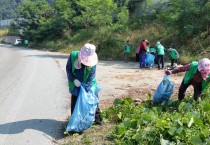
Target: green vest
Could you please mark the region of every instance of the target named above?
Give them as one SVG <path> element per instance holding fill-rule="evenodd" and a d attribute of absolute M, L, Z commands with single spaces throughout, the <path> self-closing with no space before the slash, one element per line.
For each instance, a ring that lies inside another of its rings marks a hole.
<path fill-rule="evenodd" d="M 164 51 L 164 47 L 160 44 L 156 44 L 157 52 L 158 55 L 164 55 L 165 54 Z"/>
<path fill-rule="evenodd" d="M 74 63 L 78 58 L 78 55 L 79 51 L 72 51 L 71 56 L 72 73 L 76 78 L 75 68 Z M 83 83 L 86 83 L 88 78 L 94 67 L 92 67 L 89 69 L 88 70 L 86 66 L 84 69 Z M 74 82 L 70 81 L 68 82 L 69 88 L 72 92 L 75 87 Z M 95 77 L 92 81 L 92 86 L 95 85 L 96 85 L 96 79 Z"/>
<path fill-rule="evenodd" d="M 130 53 L 130 46 L 131 45 L 127 44 L 125 46 L 125 53 Z"/>
<path fill-rule="evenodd" d="M 28 44 L 28 40 L 24 40 L 24 44 L 27 45 Z"/>
<path fill-rule="evenodd" d="M 190 66 L 190 69 L 185 73 L 184 80 L 184 84 L 186 84 L 190 82 L 190 81 L 194 76 L 198 70 L 198 62 L 194 61 L 193 61 Z M 206 89 L 209 83 L 208 81 L 202 80 L 202 91 Z"/>
<path fill-rule="evenodd" d="M 151 48 L 150 47 L 149 52 L 156 52 L 156 49 L 155 48 Z"/>
<path fill-rule="evenodd" d="M 178 59 L 178 56 L 175 51 L 176 51 L 176 50 L 172 48 L 170 52 L 170 55 L 172 59 Z"/>

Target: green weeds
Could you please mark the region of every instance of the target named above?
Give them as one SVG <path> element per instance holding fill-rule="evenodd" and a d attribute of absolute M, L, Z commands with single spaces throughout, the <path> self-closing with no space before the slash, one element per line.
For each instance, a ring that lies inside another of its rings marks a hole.
<path fill-rule="evenodd" d="M 203 144 L 210 144 L 210 105 L 210 94 L 208 88 L 202 97 L 203 98 L 195 102 L 192 97 L 188 96 L 185 97 L 184 101 L 180 102 L 176 100 L 172 100 L 155 105 L 152 102 L 152 100 L 148 100 L 139 105 L 135 105 L 135 104 L 131 98 L 122 99 L 116 99 L 114 102 L 114 106 L 107 109 L 103 115 L 107 119 L 112 122 L 115 122 L 117 125 L 111 135 L 113 137 L 116 144 L 148 144 L 152 145 L 165 144 L 171 144 L 169 145 L 178 144 L 194 145 Z"/>

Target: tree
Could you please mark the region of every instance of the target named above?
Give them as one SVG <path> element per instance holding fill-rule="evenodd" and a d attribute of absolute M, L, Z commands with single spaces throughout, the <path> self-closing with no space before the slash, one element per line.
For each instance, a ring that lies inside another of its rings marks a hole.
<path fill-rule="evenodd" d="M 40 24 L 40 20 L 43 19 L 50 18 L 53 13 L 51 6 L 44 0 L 38 0 L 35 2 L 28 0 L 24 0 L 23 5 L 19 6 L 18 11 L 19 9 L 19 16 L 18 14 L 19 19 L 16 20 L 19 28 L 22 29 L 23 29 L 23 35 L 31 39 L 37 39 L 40 37 L 39 30 L 38 31 Z"/>
<path fill-rule="evenodd" d="M 210 17 L 210 12 L 209 14 L 210 9 L 208 0 L 175 0 L 177 1 L 170 0 L 168 3 L 167 7 L 157 14 L 158 19 L 161 21 L 169 27 L 173 28 L 178 30 L 179 34 L 179 38 L 184 41 L 189 38 L 191 38 L 196 35 L 206 30 L 206 25 L 209 26 L 208 22 Z"/>
<path fill-rule="evenodd" d="M 77 3 L 77 5 L 81 7 L 82 11 L 81 10 L 81 15 L 76 17 L 74 20 L 76 25 L 78 24 L 82 27 L 84 28 L 93 27 L 99 28 L 103 26 L 112 24 L 112 13 L 113 15 L 117 8 L 116 2 L 115 4 L 112 0 L 105 0 L 107 1 L 101 0 L 91 0 L 87 1 L 83 0 L 79 0 Z"/>
<path fill-rule="evenodd" d="M 47 40 L 61 39 L 61 38 L 70 36 L 72 23 L 72 17 L 74 16 L 75 12 L 71 7 L 71 3 L 66 0 L 56 0 L 56 1 L 52 7 L 52 9 L 53 13 L 48 17 L 41 17 L 39 20 L 38 29 L 36 30 L 38 33 L 39 34 L 37 38 L 35 39 L 44 40 L 49 39 Z"/>

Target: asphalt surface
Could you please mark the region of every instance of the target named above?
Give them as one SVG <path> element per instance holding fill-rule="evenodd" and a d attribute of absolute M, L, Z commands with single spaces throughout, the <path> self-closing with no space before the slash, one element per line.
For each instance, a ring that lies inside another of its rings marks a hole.
<path fill-rule="evenodd" d="M 63 133 L 66 121 L 66 113 L 69 109 L 70 99 L 68 91 L 67 81 L 65 73 L 60 69 L 56 60 L 55 56 L 51 56 L 45 52 L 23 48 L 19 48 L 1 44 L 0 47 L 0 145 L 48 145 L 55 144 L 55 141 L 60 139 L 63 137 Z"/>

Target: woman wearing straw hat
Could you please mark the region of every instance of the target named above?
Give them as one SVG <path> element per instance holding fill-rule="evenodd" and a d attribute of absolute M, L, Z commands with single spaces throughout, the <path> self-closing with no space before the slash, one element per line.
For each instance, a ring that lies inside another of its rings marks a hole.
<path fill-rule="evenodd" d="M 81 83 L 84 83 L 86 87 L 85 88 L 86 92 L 87 91 L 92 87 L 90 86 L 96 85 L 96 80 L 95 76 L 96 70 L 96 65 L 98 61 L 98 58 L 96 52 L 95 53 L 96 47 L 92 44 L 87 43 L 87 44 L 84 45 L 80 51 L 72 51 L 69 58 L 67 62 L 66 69 L 68 79 L 69 83 L 69 91 L 71 94 L 72 95 L 71 100 L 71 114 L 73 114 L 74 109 L 80 90 Z M 97 107 L 95 115 L 95 123 L 101 125 L 102 123 L 101 121 L 100 110 L 98 106 Z"/>
<path fill-rule="evenodd" d="M 191 85 L 194 87 L 194 99 L 195 101 L 199 98 L 202 93 L 202 91 L 206 89 L 210 81 L 210 61 L 208 58 L 204 58 L 199 61 L 200 62 L 194 61 L 190 64 L 188 64 L 184 66 L 176 68 L 171 71 L 170 70 L 166 70 L 165 72 L 167 75 L 174 74 L 181 72 L 185 72 L 186 71 L 184 78 L 179 89 L 178 99 L 181 101 L 183 99 L 184 99 L 186 89 Z"/>

